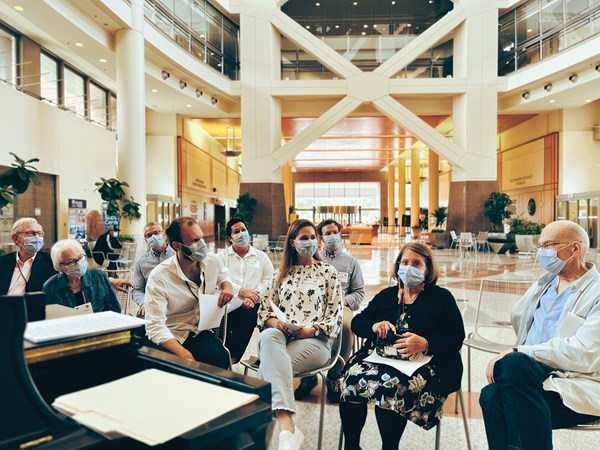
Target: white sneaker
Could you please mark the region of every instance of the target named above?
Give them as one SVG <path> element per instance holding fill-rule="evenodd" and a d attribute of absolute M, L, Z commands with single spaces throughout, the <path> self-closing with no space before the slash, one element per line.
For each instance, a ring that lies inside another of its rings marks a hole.
<path fill-rule="evenodd" d="M 300 450 L 304 437 L 303 433 L 296 427 L 295 432 L 293 433 L 287 430 L 280 432 L 279 437 L 279 450 Z"/>

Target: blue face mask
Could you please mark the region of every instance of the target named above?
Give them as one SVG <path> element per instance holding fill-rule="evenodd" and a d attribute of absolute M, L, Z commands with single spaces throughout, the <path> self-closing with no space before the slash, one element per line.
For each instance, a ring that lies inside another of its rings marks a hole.
<path fill-rule="evenodd" d="M 323 240 L 325 245 L 328 250 L 333 252 L 334 251 L 339 247 L 341 240 L 341 235 L 339 234 L 333 234 L 329 235 L 325 235 L 323 236 Z"/>
<path fill-rule="evenodd" d="M 572 244 L 568 244 L 560 249 L 556 250 L 539 248 L 537 254 L 538 260 L 542 268 L 551 273 L 558 275 L 562 270 L 567 262 L 570 258 L 564 261 L 558 257 L 557 252 L 567 247 Z"/>
<path fill-rule="evenodd" d="M 397 274 L 403 285 L 411 289 L 416 287 L 421 284 L 425 282 L 425 270 L 419 269 L 409 265 L 400 265 Z"/>
<path fill-rule="evenodd" d="M 27 253 L 31 254 L 35 254 L 42 249 L 44 242 L 43 237 L 39 236 L 26 236 L 24 239 L 23 248 Z"/>
<path fill-rule="evenodd" d="M 235 245 L 239 247 L 245 247 L 249 244 L 250 240 L 249 232 L 247 231 L 242 231 L 238 233 L 233 235 L 232 240 Z"/>
<path fill-rule="evenodd" d="M 66 271 L 66 275 L 70 278 L 78 278 L 83 277 L 86 272 L 88 267 L 88 263 L 86 259 L 84 258 L 80 260 L 79 260 L 77 264 L 72 267 L 68 267 Z"/>
<path fill-rule="evenodd" d="M 205 243 L 203 239 L 202 239 L 189 246 L 186 246 L 182 244 L 183 252 L 186 257 L 192 261 L 199 262 L 203 261 L 208 254 L 208 248 Z"/>
<path fill-rule="evenodd" d="M 317 239 L 312 239 L 310 240 L 296 240 L 296 250 L 300 256 L 304 258 L 308 258 L 312 257 L 315 253 L 318 247 L 318 243 Z"/>
<path fill-rule="evenodd" d="M 159 235 L 152 235 L 150 238 L 146 239 L 146 241 L 150 248 L 154 251 L 158 251 L 163 248 L 165 241 L 163 235 L 157 234 Z"/>

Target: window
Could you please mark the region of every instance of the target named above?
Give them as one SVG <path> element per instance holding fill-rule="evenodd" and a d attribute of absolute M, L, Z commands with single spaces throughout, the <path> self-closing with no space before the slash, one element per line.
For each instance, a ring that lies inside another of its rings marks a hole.
<path fill-rule="evenodd" d="M 117 130 L 117 100 L 115 95 L 111 93 L 109 100 L 109 128 L 113 130 Z"/>
<path fill-rule="evenodd" d="M 59 99 L 59 74 L 58 76 L 59 65 L 58 61 L 54 58 L 42 52 L 40 64 L 41 65 L 40 82 L 40 93 L 42 100 L 58 105 Z"/>
<path fill-rule="evenodd" d="M 107 91 L 94 83 L 90 83 L 90 120 L 103 126 L 107 126 Z"/>
<path fill-rule="evenodd" d="M 6 81 L 13 85 L 16 84 L 16 47 L 17 41 L 16 37 L 0 28 L 0 80 Z"/>
<path fill-rule="evenodd" d="M 82 117 L 85 117 L 85 82 L 83 76 L 69 68 L 65 67 L 64 72 L 64 107 Z"/>

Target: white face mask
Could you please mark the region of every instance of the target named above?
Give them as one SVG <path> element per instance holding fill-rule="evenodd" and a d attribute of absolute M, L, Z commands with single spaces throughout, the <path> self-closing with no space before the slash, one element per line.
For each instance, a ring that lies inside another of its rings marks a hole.
<path fill-rule="evenodd" d="M 83 277 L 86 272 L 88 267 L 88 263 L 86 259 L 83 258 L 78 261 L 76 265 L 67 268 L 65 274 L 70 278 L 79 278 Z"/>
<path fill-rule="evenodd" d="M 310 240 L 296 240 L 296 250 L 300 256 L 304 258 L 308 258 L 312 257 L 315 253 L 318 247 L 318 243 L 317 239 L 312 239 Z"/>
<path fill-rule="evenodd" d="M 27 253 L 31 254 L 35 254 L 42 249 L 44 242 L 43 237 L 39 236 L 25 236 L 23 244 L 23 248 Z"/>
<path fill-rule="evenodd" d="M 557 250 L 539 248 L 537 254 L 540 265 L 543 269 L 553 274 L 558 275 L 562 270 L 566 264 L 573 256 L 573 255 L 566 260 L 563 260 L 556 254 L 561 250 L 573 244 L 571 243 Z"/>
<path fill-rule="evenodd" d="M 329 235 L 325 235 L 324 234 L 323 239 L 326 249 L 333 252 L 339 247 L 341 240 L 341 235 L 339 234 L 333 234 Z"/>
<path fill-rule="evenodd" d="M 146 241 L 150 248 L 154 251 L 158 251 L 163 248 L 165 241 L 163 235 L 159 234 L 157 235 L 152 235 L 150 238 L 146 239 Z"/>
<path fill-rule="evenodd" d="M 416 268 L 412 266 L 408 265 L 400 265 L 397 274 L 403 285 L 411 289 L 416 287 L 421 284 L 425 281 L 425 270 Z"/>
<path fill-rule="evenodd" d="M 250 240 L 249 232 L 247 231 L 240 231 L 239 233 L 235 234 L 232 236 L 232 240 L 235 245 L 239 247 L 245 247 L 249 244 Z"/>
<path fill-rule="evenodd" d="M 203 239 L 202 239 L 188 246 L 182 244 L 182 251 L 186 257 L 192 261 L 197 262 L 202 262 L 208 254 L 208 248 L 205 243 Z"/>

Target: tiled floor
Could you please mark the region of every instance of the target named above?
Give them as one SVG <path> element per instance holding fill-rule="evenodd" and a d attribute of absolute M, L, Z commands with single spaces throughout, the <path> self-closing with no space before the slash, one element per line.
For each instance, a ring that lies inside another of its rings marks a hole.
<path fill-rule="evenodd" d="M 451 290 L 455 297 L 462 312 L 467 333 L 473 330 L 481 279 L 491 277 L 498 279 L 534 281 L 541 272 L 538 266 L 534 267 L 534 258 L 520 258 L 516 255 L 499 255 L 482 252 L 460 256 L 456 250 L 447 250 L 433 250 L 442 276 L 437 283 Z M 352 250 L 361 263 L 366 285 L 365 305 L 378 292 L 390 283 L 390 270 L 399 247 L 384 236 L 380 236 L 373 244 Z M 472 351 L 472 392 L 467 392 L 466 350 L 463 349 L 463 361 L 465 365 L 463 380 L 463 394 L 467 411 L 469 430 L 473 449 L 486 449 L 487 445 L 480 408 L 478 402 L 480 389 L 486 384 L 484 372 L 486 364 L 493 355 L 479 351 Z M 320 385 L 313 392 L 307 401 L 298 402 L 298 411 L 295 418 L 296 422 L 305 435 L 303 449 L 312 450 L 317 448 L 320 390 Z M 446 401 L 441 431 L 441 449 L 467 449 L 460 412 L 454 413 L 454 395 Z M 600 432 L 589 432 L 569 430 L 554 431 L 554 449 L 565 449 L 590 450 L 599 448 Z M 401 449 L 433 449 L 435 445 L 435 430 L 426 431 L 409 424 L 401 441 Z M 337 405 L 326 404 L 323 449 L 329 450 L 338 449 L 340 423 Z M 362 450 L 374 450 L 382 447 L 373 413 L 370 412 L 361 440 Z M 256 331 L 246 355 L 256 354 Z M 275 426 L 270 448 L 277 449 L 277 430 Z M 242 370 L 237 365 L 234 370 Z"/>

